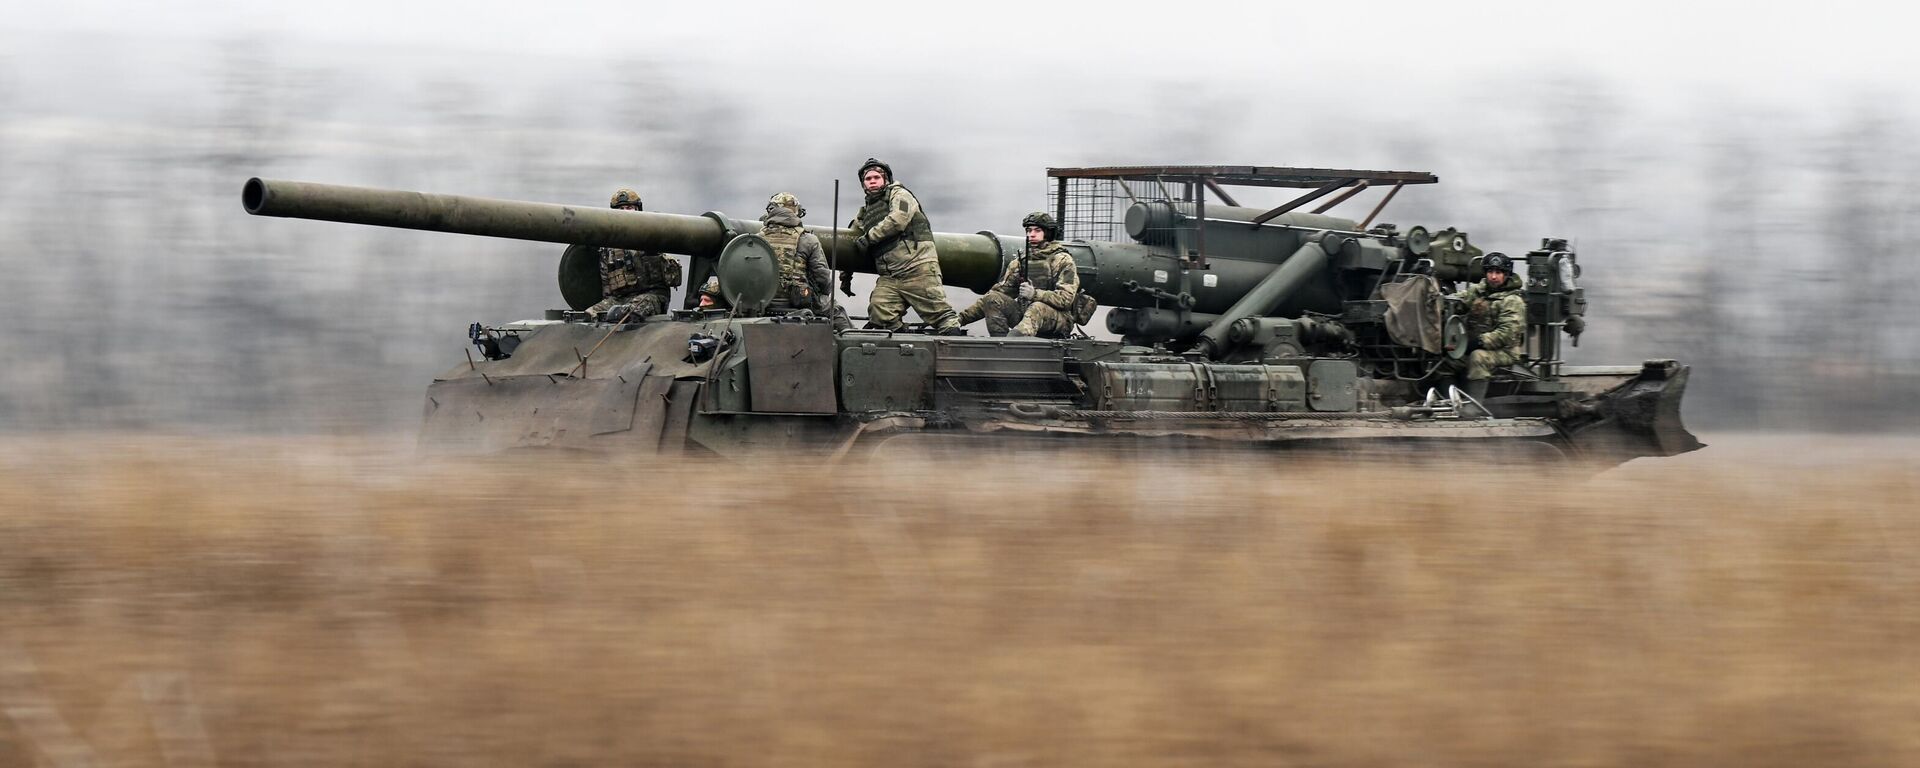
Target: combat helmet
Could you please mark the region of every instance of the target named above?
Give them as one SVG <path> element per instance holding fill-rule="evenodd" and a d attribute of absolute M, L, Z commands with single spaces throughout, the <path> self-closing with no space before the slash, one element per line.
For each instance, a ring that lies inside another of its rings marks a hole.
<path fill-rule="evenodd" d="M 611 196 L 609 208 L 618 208 L 624 204 L 634 205 L 635 210 L 643 210 L 642 200 L 637 192 L 629 188 L 620 188 Z"/>
<path fill-rule="evenodd" d="M 781 192 L 771 196 L 767 204 L 767 210 L 770 214 L 775 207 L 785 208 L 793 212 L 796 217 L 805 218 L 806 210 L 800 206 L 796 197 L 792 193 Z"/>
<path fill-rule="evenodd" d="M 1505 254 L 1500 252 L 1491 252 L 1485 256 L 1482 263 L 1483 271 L 1497 270 L 1513 275 L 1513 260 Z"/>
<path fill-rule="evenodd" d="M 893 183 L 894 179 L 894 175 L 891 169 L 890 165 L 876 158 L 870 157 L 860 166 L 856 173 L 856 179 L 863 177 L 866 171 L 870 168 L 879 168 L 882 172 L 887 183 Z"/>
<path fill-rule="evenodd" d="M 1046 240 L 1055 241 L 1061 239 L 1061 229 L 1053 216 L 1045 212 L 1034 212 L 1027 215 L 1022 221 L 1021 225 L 1023 230 L 1028 227 L 1039 227 L 1044 231 Z"/>

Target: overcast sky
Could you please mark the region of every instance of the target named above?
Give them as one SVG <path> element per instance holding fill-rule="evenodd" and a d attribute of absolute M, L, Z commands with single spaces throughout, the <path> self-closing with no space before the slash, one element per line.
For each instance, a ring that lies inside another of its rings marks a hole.
<path fill-rule="evenodd" d="M 57 3 L 6 0 L 5 26 L 20 31 L 90 31 L 188 37 L 235 36 L 593 58 L 639 55 L 737 66 L 805 81 L 836 80 L 857 72 L 973 69 L 984 74 L 1050 76 L 1062 83 L 1182 70 L 1279 88 L 1310 80 L 1376 98 L 1394 98 L 1378 89 L 1417 87 L 1561 69 L 1634 85 L 1651 95 L 1696 98 L 1703 89 L 1745 100 L 1801 99 L 1838 84 L 1912 94 L 1920 50 L 1911 40 L 1915 11 L 1902 3 L 1590 2 L 1095 3 L 847 3 L 823 9 L 799 3 L 526 2 L 522 0 L 334 0 L 312 3 L 205 0 L 165 3 L 65 0 Z"/>

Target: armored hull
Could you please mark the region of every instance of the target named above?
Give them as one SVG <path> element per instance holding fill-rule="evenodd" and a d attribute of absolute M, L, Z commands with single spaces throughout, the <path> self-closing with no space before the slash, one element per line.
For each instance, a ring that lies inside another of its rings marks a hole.
<path fill-rule="evenodd" d="M 1512 282 L 1501 300 L 1512 317 L 1497 359 L 1468 355 L 1493 336 L 1471 329 L 1488 318 L 1485 305 L 1453 292 L 1484 275 L 1483 252 L 1460 230 L 1371 224 L 1400 187 L 1438 182 L 1429 173 L 1234 166 L 1158 166 L 1050 170 L 1059 222 L 1107 221 L 1132 242 L 1069 235 L 1064 242 L 1084 297 L 1108 307 L 1107 328 L 1117 339 L 934 336 L 915 332 L 836 330 L 827 320 L 773 301 L 778 270 L 758 222 L 712 212 L 691 216 L 257 179 L 246 182 L 241 199 L 248 213 L 568 244 L 559 268 L 560 293 L 570 307 L 541 320 L 470 329 L 483 355 L 436 378 L 427 393 L 422 444 L 434 452 L 490 452 L 535 447 L 720 456 L 801 449 L 836 459 L 913 447 L 966 450 L 1019 447 L 1242 448 L 1547 458 L 1605 465 L 1700 448 L 1679 417 L 1689 368 L 1671 359 L 1626 366 L 1572 366 L 1562 359 L 1562 340 L 1578 342 L 1587 309 L 1577 256 L 1564 239 L 1547 238 L 1523 257 L 1501 261 Z M 716 277 L 730 311 L 683 309 L 615 324 L 592 322 L 579 311 L 603 298 L 595 261 L 600 246 L 659 251 L 688 257 L 688 286 Z M 1024 240 L 983 232 L 930 234 L 946 284 L 984 292 L 1023 254 Z M 840 270 L 871 273 L 876 267 L 851 231 L 812 227 Z M 1267 210 L 1237 205 L 1224 186 L 1308 188 L 1295 200 Z M 1370 214 L 1358 221 L 1326 212 L 1371 184 L 1393 186 Z M 1333 200 L 1309 211 L 1297 210 L 1337 191 Z"/>
<path fill-rule="evenodd" d="M 436 378 L 426 397 L 422 446 L 440 453 L 488 453 L 533 447 L 737 457 L 762 452 L 802 452 L 831 459 L 856 458 L 908 448 L 936 450 L 1094 448 L 1135 450 L 1233 448 L 1351 452 L 1384 449 L 1407 455 L 1542 458 L 1608 466 L 1641 456 L 1665 456 L 1699 447 L 1677 420 L 1688 369 L 1667 360 L 1640 366 L 1566 369 L 1554 386 L 1515 386 L 1485 400 L 1487 414 L 1427 398 L 1416 386 L 1361 376 L 1351 360 L 1328 358 L 1234 364 L 1213 363 L 1109 340 L 959 337 L 870 331 L 835 332 L 824 320 L 809 318 L 741 318 L 681 312 L 624 325 L 545 321 L 504 325 L 493 332 L 517 341 L 510 358 L 464 363 Z M 710 358 L 694 360 L 687 342 L 704 337 L 719 341 Z"/>

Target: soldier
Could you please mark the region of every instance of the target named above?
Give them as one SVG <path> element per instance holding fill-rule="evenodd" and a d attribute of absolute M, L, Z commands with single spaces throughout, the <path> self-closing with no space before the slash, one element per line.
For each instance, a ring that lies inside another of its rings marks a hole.
<path fill-rule="evenodd" d="M 806 212 L 791 193 L 777 193 L 770 198 L 761 220 L 763 224 L 761 235 L 773 248 L 777 256 L 780 273 L 780 288 L 775 298 L 785 300 L 787 306 L 796 309 L 808 309 L 823 317 L 832 317 L 836 330 L 843 330 L 850 325 L 844 311 L 831 302 L 832 274 L 817 236 L 803 229 L 801 224 Z"/>
<path fill-rule="evenodd" d="M 697 308 L 702 310 L 715 309 L 727 309 L 729 305 L 723 300 L 718 276 L 709 276 L 699 292 Z"/>
<path fill-rule="evenodd" d="M 599 266 L 604 298 L 586 311 L 596 321 L 621 322 L 665 313 L 671 289 L 680 283 L 682 276 L 680 263 L 659 253 L 602 247 L 599 252 Z M 616 191 L 609 202 L 613 209 L 638 211 L 643 209 L 640 196 L 634 190 L 623 188 Z"/>
<path fill-rule="evenodd" d="M 1492 252 L 1483 259 L 1485 279 L 1454 295 L 1467 303 L 1467 359 L 1465 371 L 1466 393 L 1477 400 L 1484 398 L 1494 369 L 1520 362 L 1525 339 L 1526 305 L 1520 290 L 1523 282 L 1512 275 L 1513 261 L 1503 253 Z"/>
<path fill-rule="evenodd" d="M 1010 332 L 1016 336 L 1039 336 L 1049 338 L 1065 338 L 1074 328 L 1075 303 L 1079 292 L 1079 281 L 1075 262 L 1059 242 L 1060 228 L 1052 216 L 1044 212 L 1035 212 L 1025 217 L 1022 222 L 1028 245 L 1028 254 L 1009 263 L 999 282 L 977 301 L 959 314 L 959 323 L 964 326 L 985 318 L 990 336 L 1005 336 Z"/>
<path fill-rule="evenodd" d="M 903 315 L 909 306 L 928 324 L 944 335 L 964 335 L 942 288 L 943 280 L 934 245 L 932 229 L 915 196 L 895 181 L 889 165 L 871 157 L 858 169 L 866 199 L 852 223 L 855 250 L 872 256 L 878 281 L 869 301 L 869 328 L 900 329 Z M 841 290 L 852 296 L 851 273 L 842 273 Z"/>

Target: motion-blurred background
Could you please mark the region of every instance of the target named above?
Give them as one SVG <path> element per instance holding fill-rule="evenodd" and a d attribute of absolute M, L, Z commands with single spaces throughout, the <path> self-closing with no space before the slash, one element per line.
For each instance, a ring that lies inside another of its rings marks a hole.
<path fill-rule="evenodd" d="M 1148 163 L 1261 164 L 1434 171 L 1443 183 L 1401 194 L 1382 220 L 1467 230 L 1485 248 L 1522 253 L 1545 235 L 1572 239 L 1583 257 L 1592 320 L 1576 364 L 1676 357 L 1697 366 L 1686 414 L 1695 428 L 1907 429 L 1920 420 L 1920 349 L 1909 292 L 1920 271 L 1906 244 L 1920 234 L 1919 52 L 1904 39 L 1911 11 L 1853 3 L 1766 7 L 1740 3 L 1503 3 L 850 5 L 459 2 L 272 4 L 202 1 L 150 6 L 115 2 L 13 3 L 0 29 L 0 308 L 0 428 L 341 432 L 411 429 L 430 376 L 461 361 L 466 323 L 525 319 L 562 304 L 553 280 L 559 246 L 246 217 L 236 199 L 246 177 L 261 176 L 592 205 L 621 185 L 640 189 L 650 210 L 752 216 L 775 190 L 799 194 L 814 223 L 828 222 L 834 178 L 842 179 L 842 219 L 859 203 L 852 171 L 868 155 L 890 160 L 942 231 L 1008 230 L 1045 200 L 1044 167 Z"/>
<path fill-rule="evenodd" d="M 348 0 L 0 3 L 0 766 L 155 765 L 1887 765 L 1920 765 L 1920 516 L 1920 348 L 1909 291 L 1920 271 L 1906 243 L 1920 233 L 1920 54 L 1905 7 L 1856 3 L 900 3 L 847 5 Z M 556 246 L 245 216 L 237 196 L 257 176 L 600 206 L 618 185 L 639 188 L 650 210 L 754 216 L 774 191 L 799 194 L 817 224 L 857 206 L 852 173 L 868 155 L 889 159 L 941 231 L 1011 230 L 1046 199 L 1046 166 L 1209 163 L 1428 170 L 1443 181 L 1398 195 L 1384 221 L 1466 229 L 1481 247 L 1520 253 L 1551 235 L 1577 244 L 1592 311 L 1576 364 L 1675 357 L 1694 365 L 1685 416 L 1695 431 L 1782 430 L 1588 477 L 1561 467 L 1066 454 L 1017 468 L 997 455 L 835 467 L 783 456 L 757 465 L 556 454 L 416 462 L 408 445 L 430 377 L 463 361 L 467 323 L 529 319 L 559 304 Z M 1804 432 L 1871 430 L 1905 435 L 1809 437 Z"/>

